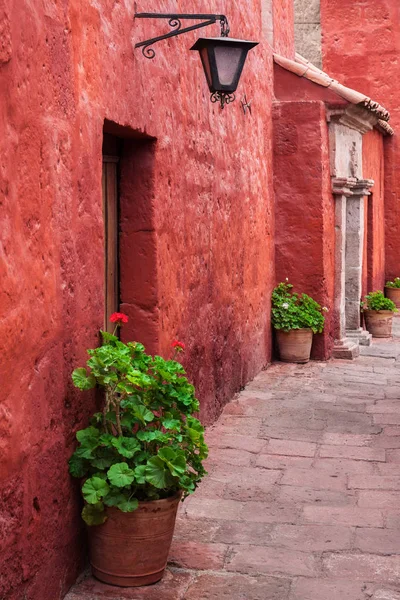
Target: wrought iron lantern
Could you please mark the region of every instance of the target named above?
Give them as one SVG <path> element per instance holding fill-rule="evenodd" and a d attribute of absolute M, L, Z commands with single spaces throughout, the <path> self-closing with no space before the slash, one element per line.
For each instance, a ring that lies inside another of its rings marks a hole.
<path fill-rule="evenodd" d="M 231 103 L 235 98 L 234 92 L 236 91 L 249 50 L 256 46 L 258 43 L 224 37 L 217 38 L 200 38 L 191 49 L 199 51 L 205 74 L 211 94 L 211 102 L 220 102 L 222 108 L 227 104 Z"/>
<path fill-rule="evenodd" d="M 221 38 L 200 38 L 191 49 L 199 51 L 206 78 L 211 94 L 211 102 L 220 102 L 221 108 L 235 100 L 235 94 L 249 50 L 256 46 L 257 42 L 227 38 L 230 31 L 228 21 L 225 15 L 203 14 L 180 14 L 136 13 L 135 18 L 147 18 L 168 19 L 169 25 L 173 28 L 172 32 L 136 44 L 135 48 L 142 47 L 142 52 L 145 57 L 151 59 L 155 57 L 155 53 L 151 46 L 158 41 L 179 35 L 220 21 L 221 31 Z M 181 19 L 202 20 L 203 22 L 182 29 Z"/>

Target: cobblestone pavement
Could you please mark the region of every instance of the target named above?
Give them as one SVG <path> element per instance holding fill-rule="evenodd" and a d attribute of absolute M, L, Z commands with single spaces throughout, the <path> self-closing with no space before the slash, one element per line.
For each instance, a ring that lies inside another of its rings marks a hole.
<path fill-rule="evenodd" d="M 89 577 L 73 588 L 66 600 L 128 599 L 135 600 L 400 600 L 400 318 L 396 318 L 394 340 L 375 342 L 371 348 L 363 348 L 361 357 L 353 362 L 335 360 L 328 363 L 311 363 L 301 366 L 277 363 L 261 373 L 224 411 L 218 422 L 207 434 L 211 450 L 208 466 L 210 474 L 195 494 L 182 505 L 170 558 L 170 567 L 162 583 L 147 588 L 124 590 L 101 584 Z"/>

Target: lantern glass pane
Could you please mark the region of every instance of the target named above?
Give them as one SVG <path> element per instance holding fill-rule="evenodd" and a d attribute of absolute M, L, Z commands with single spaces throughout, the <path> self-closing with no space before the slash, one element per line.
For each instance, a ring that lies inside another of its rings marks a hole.
<path fill-rule="evenodd" d="M 234 81 L 242 57 L 243 49 L 238 47 L 216 45 L 214 51 L 219 80 L 221 85 L 231 85 Z"/>
<path fill-rule="evenodd" d="M 208 53 L 208 49 L 209 48 L 205 47 L 200 50 L 200 53 L 203 65 L 207 80 L 209 87 L 211 84 L 212 80 L 210 67 L 210 63 Z"/>

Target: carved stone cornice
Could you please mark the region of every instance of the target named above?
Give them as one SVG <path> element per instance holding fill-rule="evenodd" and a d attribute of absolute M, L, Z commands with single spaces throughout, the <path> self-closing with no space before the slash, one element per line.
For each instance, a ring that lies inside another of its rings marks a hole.
<path fill-rule="evenodd" d="M 357 182 L 357 178 L 347 177 L 333 177 L 332 180 L 332 191 L 334 195 L 341 196 L 351 197 L 353 194 L 352 190 Z"/>
<path fill-rule="evenodd" d="M 366 179 L 357 179 L 357 181 L 352 191 L 353 191 L 353 196 L 367 196 L 371 194 L 371 189 L 374 185 L 374 180 Z"/>
<path fill-rule="evenodd" d="M 344 196 L 348 197 L 361 196 L 367 196 L 371 194 L 370 190 L 374 185 L 374 180 L 366 179 L 359 179 L 351 177 L 333 177 L 332 180 L 332 191 L 335 196 Z"/>
<path fill-rule="evenodd" d="M 377 125 L 379 120 L 377 116 L 365 108 L 359 105 L 350 105 L 345 108 L 335 108 L 327 110 L 327 118 L 328 122 L 335 122 L 355 130 L 363 134 L 364 134 L 372 130 Z"/>

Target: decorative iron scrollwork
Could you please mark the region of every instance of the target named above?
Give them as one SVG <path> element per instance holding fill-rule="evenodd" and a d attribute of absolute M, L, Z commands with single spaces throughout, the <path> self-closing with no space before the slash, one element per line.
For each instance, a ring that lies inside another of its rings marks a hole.
<path fill-rule="evenodd" d="M 224 110 L 224 106 L 229 104 L 233 102 L 236 98 L 235 94 L 230 94 L 223 92 L 216 92 L 212 93 L 210 98 L 212 103 L 216 103 L 219 102 L 222 110 L 223 108 Z"/>
<path fill-rule="evenodd" d="M 176 31 L 179 31 L 181 28 L 182 24 L 180 19 L 178 18 L 170 18 L 168 22 L 169 26 Z"/>
<path fill-rule="evenodd" d="M 143 46 L 142 51 L 143 56 L 146 58 L 151 59 L 155 57 L 155 53 L 154 49 L 150 47 L 151 45 L 150 43 L 149 45 Z"/>
<path fill-rule="evenodd" d="M 142 47 L 142 54 L 147 58 L 151 59 L 155 57 L 155 51 L 150 47 L 159 41 L 166 39 L 201 28 L 214 24 L 219 20 L 221 28 L 221 37 L 228 37 L 230 29 L 226 15 L 204 14 L 174 14 L 152 13 L 136 13 L 134 18 L 168 19 L 168 24 L 174 30 L 169 33 L 140 42 L 135 45 L 135 48 Z M 204 21 L 191 26 L 183 28 L 181 20 L 199 20 Z"/>
<path fill-rule="evenodd" d="M 229 24 L 227 18 L 223 15 L 222 14 L 220 19 L 221 33 L 221 37 L 228 37 L 230 32 L 230 29 Z"/>

